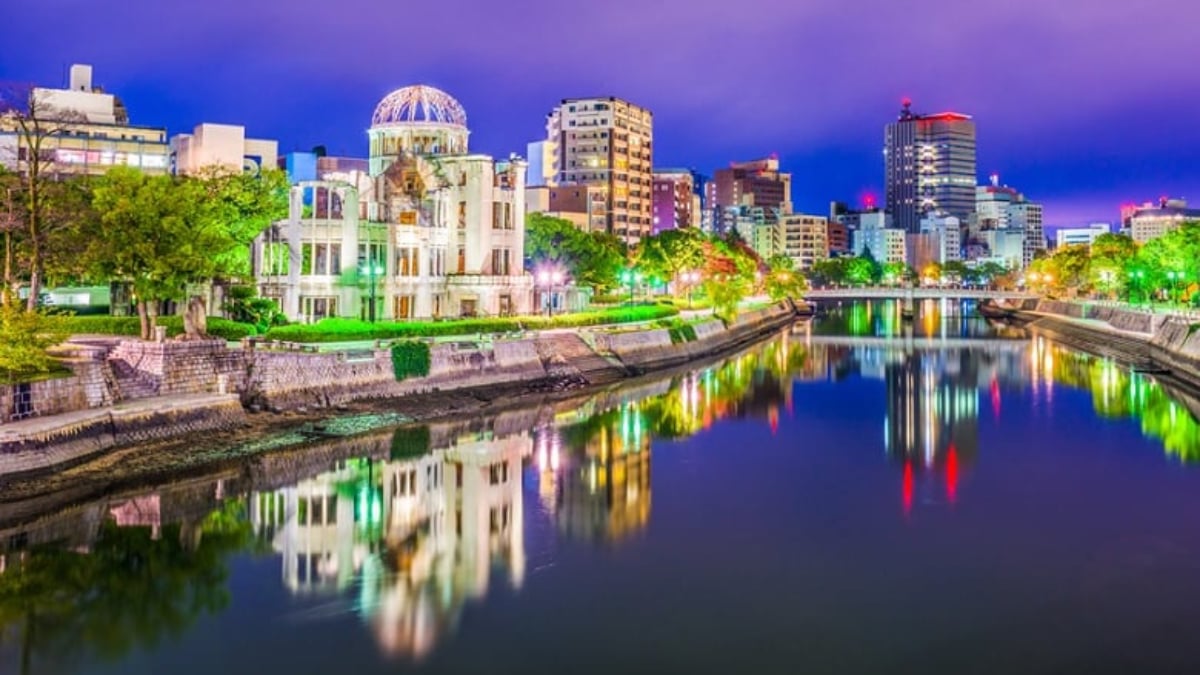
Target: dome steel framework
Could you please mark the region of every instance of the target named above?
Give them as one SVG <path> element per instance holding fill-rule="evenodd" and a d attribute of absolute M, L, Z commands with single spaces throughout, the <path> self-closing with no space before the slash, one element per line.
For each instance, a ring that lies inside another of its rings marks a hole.
<path fill-rule="evenodd" d="M 465 110 L 457 100 L 445 92 L 436 88 L 424 85 L 413 85 L 396 90 L 384 97 L 376 106 L 372 119 L 372 127 L 402 124 L 446 124 L 466 128 L 467 120 Z"/>

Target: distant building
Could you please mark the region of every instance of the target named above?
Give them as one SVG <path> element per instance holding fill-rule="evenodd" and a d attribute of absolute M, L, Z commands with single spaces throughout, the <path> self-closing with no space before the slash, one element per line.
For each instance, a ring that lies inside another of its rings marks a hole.
<path fill-rule="evenodd" d="M 827 223 L 827 234 L 829 253 L 830 257 L 834 257 L 848 255 L 851 251 L 851 245 L 850 230 L 845 223 L 830 219 Z"/>
<path fill-rule="evenodd" d="M 803 270 L 810 269 L 814 263 L 829 258 L 828 219 L 823 216 L 800 214 L 787 214 L 780 217 L 777 226 L 782 235 L 783 254 L 791 258 L 797 268 Z"/>
<path fill-rule="evenodd" d="M 956 262 L 961 260 L 961 223 L 956 217 L 943 214 L 928 215 L 922 220 L 920 233 L 908 233 L 906 237 L 907 263 L 920 273 L 927 265 L 934 264 L 943 265 L 948 262 Z"/>
<path fill-rule="evenodd" d="M 1147 203 L 1131 212 L 1128 219 L 1130 236 L 1138 243 L 1143 243 L 1162 236 L 1179 227 L 1182 223 L 1190 221 L 1200 221 L 1200 209 L 1190 209 L 1184 199 L 1172 199 L 1162 198 L 1157 205 Z"/>
<path fill-rule="evenodd" d="M 855 231 L 852 238 L 854 255 L 860 256 L 869 251 L 874 259 L 880 263 L 905 263 L 907 259 L 907 251 L 906 232 L 898 228 L 879 228 L 869 227 Z"/>
<path fill-rule="evenodd" d="M 544 140 L 527 144 L 527 152 L 529 165 L 528 172 L 527 186 L 532 188 L 554 186 L 556 182 L 555 167 L 556 140 Z"/>
<path fill-rule="evenodd" d="M 653 230 L 656 234 L 664 230 L 691 227 L 695 226 L 693 206 L 694 193 L 692 172 L 685 169 L 664 169 L 653 171 Z"/>
<path fill-rule="evenodd" d="M 1018 270 L 1023 268 L 1024 264 L 1025 246 L 1024 247 L 1025 234 L 1022 230 L 1011 228 L 989 230 L 983 233 L 989 252 L 988 258 L 994 261 L 1002 260 L 1005 267 L 1010 270 Z"/>
<path fill-rule="evenodd" d="M 763 208 L 768 223 L 775 224 L 781 216 L 792 213 L 791 190 L 791 174 L 780 171 L 778 157 L 773 157 L 747 162 L 736 162 L 727 167 L 716 171 L 708 193 L 709 200 L 714 206 L 724 208 L 746 206 Z"/>
<path fill-rule="evenodd" d="M 545 214 L 569 220 L 585 231 L 596 232 L 608 232 L 607 190 L 601 185 L 588 185 L 568 184 L 548 188 L 548 205 Z"/>
<path fill-rule="evenodd" d="M 165 128 L 130 125 L 128 112 L 120 99 L 92 83 L 92 65 L 71 65 L 67 89 L 34 87 L 28 101 L 9 101 L 23 114 L 31 114 L 40 121 L 40 145 L 45 169 L 53 173 L 88 174 L 95 175 L 104 173 L 113 166 L 130 166 L 151 174 L 168 173 L 170 152 Z M 27 139 L 15 119 L 2 113 L 4 101 L 0 101 L 0 166 L 15 171 L 26 171 L 25 157 L 29 150 Z"/>
<path fill-rule="evenodd" d="M 195 127 L 192 133 L 176 135 L 170 138 L 171 171 L 179 176 L 193 174 L 207 167 L 219 167 L 226 170 L 243 171 L 256 174 L 264 168 L 274 168 L 278 163 L 278 141 L 247 138 L 243 126 L 206 123 Z"/>
<path fill-rule="evenodd" d="M 1094 223 L 1085 228 L 1061 228 L 1055 233 L 1056 248 L 1073 245 L 1085 245 L 1090 246 L 1100 235 L 1111 234 L 1111 226 L 1107 223 Z"/>
<path fill-rule="evenodd" d="M 993 175 L 989 185 L 976 187 L 976 218 L 978 225 L 978 231 L 981 235 L 991 230 L 1015 230 L 1021 232 L 1023 249 L 1020 267 L 1024 268 L 1030 264 L 1038 252 L 1046 248 L 1046 242 L 1043 223 L 1043 208 L 1041 204 L 1027 200 L 1025 196 L 1014 188 L 1000 184 L 998 176 Z M 993 250 L 991 256 L 1002 255 Z"/>
<path fill-rule="evenodd" d="M 906 100 L 897 121 L 888 124 L 885 130 L 885 163 L 886 209 L 893 219 L 894 226 L 911 233 L 919 233 L 921 219 L 928 213 L 941 211 L 966 222 L 975 209 L 976 163 L 976 127 L 970 116 L 952 112 L 921 116 L 912 112 L 911 102 Z"/>
<path fill-rule="evenodd" d="M 548 141 L 553 147 L 555 187 L 586 186 L 601 188 L 604 206 L 605 230 L 632 244 L 652 233 L 652 188 L 653 120 L 649 110 L 615 97 L 565 99 L 549 114 L 547 123 Z"/>

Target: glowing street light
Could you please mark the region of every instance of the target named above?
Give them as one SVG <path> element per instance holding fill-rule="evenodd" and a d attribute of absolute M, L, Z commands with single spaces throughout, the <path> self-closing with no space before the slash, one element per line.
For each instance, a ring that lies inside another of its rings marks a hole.
<path fill-rule="evenodd" d="M 681 273 L 680 278 L 681 280 L 688 289 L 688 295 L 689 309 L 691 309 L 693 305 L 693 293 L 695 285 L 700 281 L 701 276 L 698 271 L 690 270 Z"/>
<path fill-rule="evenodd" d="M 368 275 L 369 294 L 368 320 L 373 324 L 376 320 L 376 277 L 382 275 L 384 272 L 383 266 L 376 262 L 368 260 L 360 265 L 360 273 Z"/>
<path fill-rule="evenodd" d="M 535 277 L 537 285 L 549 291 L 549 295 L 546 298 L 547 316 L 552 316 L 555 304 L 555 288 L 563 283 L 566 277 L 562 270 L 555 268 L 543 268 L 536 273 Z"/>
<path fill-rule="evenodd" d="M 632 305 L 634 301 L 634 293 L 636 284 L 640 282 L 642 277 L 641 273 L 635 268 L 628 268 L 622 271 L 619 278 L 623 285 L 629 285 L 629 303 Z"/>

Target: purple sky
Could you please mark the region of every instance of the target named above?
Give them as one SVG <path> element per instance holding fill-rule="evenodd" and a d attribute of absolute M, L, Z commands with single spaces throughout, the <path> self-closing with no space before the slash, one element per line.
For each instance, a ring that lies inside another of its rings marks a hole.
<path fill-rule="evenodd" d="M 882 130 L 907 95 L 919 111 L 959 110 L 977 118 L 981 180 L 992 172 L 1047 206 L 1047 223 L 1057 225 L 1116 219 L 1118 204 L 1172 195 L 1200 200 L 1200 44 L 1195 34 L 1200 8 L 1197 0 L 993 0 L 657 0 L 549 1 L 414 0 L 5 0 L 5 32 L 0 42 L 0 79 L 60 85 L 71 62 L 93 63 L 96 82 L 124 97 L 134 123 L 166 126 L 173 134 L 205 121 L 245 124 L 254 136 L 279 138 L 282 152 L 325 144 L 333 154 L 365 155 L 365 130 L 375 103 L 391 89 L 418 82 L 439 86 L 459 98 L 470 116 L 472 149 L 504 156 L 542 135 L 545 113 L 564 96 L 620 95 L 655 112 L 656 166 L 693 166 L 707 173 L 731 161 L 777 152 L 793 174 L 796 208 L 824 213 L 831 199 L 855 201 L 863 194 L 882 192 Z"/>

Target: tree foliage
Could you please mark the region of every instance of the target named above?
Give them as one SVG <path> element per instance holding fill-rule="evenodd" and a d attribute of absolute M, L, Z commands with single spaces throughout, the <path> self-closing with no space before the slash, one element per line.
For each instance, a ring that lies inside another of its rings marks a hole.
<path fill-rule="evenodd" d="M 596 232 L 584 232 L 569 221 L 536 213 L 527 215 L 525 237 L 525 257 L 527 269 L 532 271 L 544 264 L 563 266 L 577 284 L 594 287 L 598 292 L 605 292 L 617 286 L 617 276 L 625 261 L 625 248 L 623 243 L 613 235 Z"/>
<path fill-rule="evenodd" d="M 281 217 L 286 209 L 286 178 L 276 171 L 264 171 L 261 176 L 213 172 L 194 178 L 147 175 L 130 168 L 118 167 L 109 171 L 94 189 L 91 203 L 99 214 L 97 236 L 89 237 L 82 259 L 92 275 L 131 284 L 143 324 L 143 338 L 148 338 L 158 301 L 186 298 L 190 285 L 242 275 L 248 271 L 250 242 L 274 218 Z M 199 314 L 199 324 L 192 323 L 186 332 L 189 338 L 203 333 L 204 308 L 189 304 L 189 315 Z"/>

